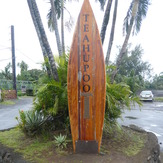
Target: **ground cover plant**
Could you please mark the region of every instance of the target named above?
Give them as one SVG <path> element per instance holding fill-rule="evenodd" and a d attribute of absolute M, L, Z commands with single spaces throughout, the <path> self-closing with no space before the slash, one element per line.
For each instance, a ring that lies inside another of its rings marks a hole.
<path fill-rule="evenodd" d="M 161 102 L 163 102 L 163 97 L 154 97 L 154 101 Z"/>
<path fill-rule="evenodd" d="M 1 104 L 6 105 L 14 105 L 16 103 L 14 101 L 10 100 L 5 100 L 7 101 L 2 101 Z"/>
<path fill-rule="evenodd" d="M 144 149 L 147 137 L 146 133 L 142 133 L 131 130 L 131 129 L 115 127 L 114 131 L 112 131 L 110 135 L 104 134 L 101 147 L 101 152 L 97 155 L 95 155 L 73 154 L 73 151 L 70 133 L 65 140 L 65 136 L 66 132 L 65 131 L 46 133 L 33 137 L 26 136 L 19 128 L 15 128 L 8 131 L 0 132 L 0 146 L 1 148 L 1 143 L 9 148 L 14 149 L 14 152 L 17 152 L 22 155 L 23 159 L 32 162 L 37 163 L 67 162 L 74 162 L 79 163 L 83 162 L 82 160 L 87 158 L 90 162 L 96 162 L 102 160 L 104 160 L 108 162 L 112 162 L 113 156 L 119 158 L 131 159 L 138 154 L 139 154 L 142 149 Z M 59 137 L 64 137 L 64 141 L 60 144 L 64 144 L 66 142 L 66 146 L 64 145 L 61 149 L 58 145 L 60 141 L 57 140 Z M 62 132 L 62 134 L 59 133 Z"/>

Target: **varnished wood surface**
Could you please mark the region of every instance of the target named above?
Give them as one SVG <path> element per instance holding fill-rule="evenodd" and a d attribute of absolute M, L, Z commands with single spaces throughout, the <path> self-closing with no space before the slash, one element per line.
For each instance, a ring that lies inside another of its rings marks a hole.
<path fill-rule="evenodd" d="M 103 126 L 105 109 L 105 88 L 106 90 L 105 81 L 105 67 L 102 46 L 97 25 L 95 19 L 92 9 L 88 0 L 85 0 L 79 15 L 75 31 L 71 48 L 68 69 L 68 77 L 67 75 L 68 83 L 68 97 L 69 113 L 71 126 L 71 130 L 73 142 L 73 147 L 75 152 L 75 141 L 80 140 L 96 140 L 98 143 L 98 150 L 100 150 L 100 146 L 101 142 Z"/>

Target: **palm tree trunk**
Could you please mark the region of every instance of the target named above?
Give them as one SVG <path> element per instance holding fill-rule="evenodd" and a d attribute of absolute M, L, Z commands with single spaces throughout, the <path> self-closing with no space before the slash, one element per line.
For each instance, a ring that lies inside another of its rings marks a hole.
<path fill-rule="evenodd" d="M 110 55 L 113 42 L 114 38 L 114 33 L 116 20 L 117 14 L 118 0 L 115 0 L 115 4 L 113 18 L 111 31 L 110 36 L 109 44 L 106 56 L 105 60 L 105 64 L 108 65 L 109 63 Z"/>
<path fill-rule="evenodd" d="M 58 50 L 59 54 L 60 58 L 61 57 L 63 53 L 62 50 L 60 38 L 59 33 L 57 21 L 56 15 L 56 11 L 54 3 L 54 0 L 50 0 L 51 4 L 52 16 L 52 20 L 54 21 L 52 21 L 55 32 L 57 45 Z"/>
<path fill-rule="evenodd" d="M 41 35 L 38 25 L 34 11 L 33 6 L 31 0 L 27 0 L 27 1 L 29 8 L 32 19 L 36 30 L 37 35 L 39 39 L 39 41 L 42 51 L 44 59 L 44 61 L 46 61 L 47 55 L 47 53 L 42 41 Z M 51 76 L 51 72 L 48 66 L 46 66 L 48 76 L 50 77 Z"/>
<path fill-rule="evenodd" d="M 47 38 L 43 25 L 39 11 L 35 0 L 28 0 L 28 5 L 29 3 L 30 12 L 31 10 L 33 11 L 34 23 L 35 21 L 37 22 L 33 24 L 37 26 L 35 27 L 38 31 L 39 36 L 40 44 L 43 45 L 43 49 L 45 50 L 46 54 L 48 57 L 51 68 L 53 78 L 55 78 L 53 79 L 57 81 L 59 80 L 58 77 L 57 69 L 54 59 L 50 46 L 50 45 Z"/>
<path fill-rule="evenodd" d="M 139 0 L 134 0 L 134 4 L 132 10 L 132 15 L 129 27 L 128 26 L 128 30 L 123 44 L 119 55 L 118 56 L 116 64 L 116 68 L 113 72 L 111 79 L 111 83 L 113 83 L 116 75 L 118 71 L 120 65 L 122 61 L 122 59 L 125 53 L 128 43 L 132 29 L 136 15 L 138 10 Z"/>
<path fill-rule="evenodd" d="M 108 0 L 107 7 L 106 7 L 103 21 L 100 35 L 101 37 L 102 44 L 103 44 L 105 37 L 106 29 L 109 21 L 111 8 L 112 4 L 112 1 L 114 0 Z"/>
<path fill-rule="evenodd" d="M 62 51 L 64 55 L 65 53 L 65 48 L 64 35 L 64 0 L 61 0 L 61 32 L 62 46 Z"/>

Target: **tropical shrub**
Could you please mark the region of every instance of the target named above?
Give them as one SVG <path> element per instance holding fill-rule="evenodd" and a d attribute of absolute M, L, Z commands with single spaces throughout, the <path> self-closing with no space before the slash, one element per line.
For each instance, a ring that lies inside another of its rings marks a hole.
<path fill-rule="evenodd" d="M 29 96 L 33 96 L 34 94 L 33 93 L 33 89 L 27 89 L 26 91 L 26 95 Z"/>
<path fill-rule="evenodd" d="M 0 94 L 1 97 L 0 102 L 3 102 L 5 97 L 5 95 L 3 89 L 1 89 L 1 96 Z"/>
<path fill-rule="evenodd" d="M 54 79 L 49 79 L 48 77 L 44 77 L 39 80 L 39 87 L 36 92 L 35 95 L 36 95 L 34 99 L 34 109 L 38 111 L 42 111 L 44 115 L 51 115 L 53 118 L 53 122 L 55 126 L 55 128 L 64 128 L 67 120 L 68 114 L 68 109 L 67 90 L 67 73 L 68 57 L 69 56 L 65 55 L 62 57 L 54 59 L 57 61 L 58 68 L 57 69 L 59 78 L 59 82 L 52 80 Z"/>
<path fill-rule="evenodd" d="M 136 102 L 140 104 L 138 97 L 136 97 L 132 96 L 132 92 L 130 90 L 129 86 L 124 83 L 120 83 L 116 84 L 115 83 L 111 84 L 110 85 L 107 81 L 106 86 L 106 112 L 107 112 L 109 116 L 108 117 L 110 122 L 115 120 L 120 117 L 123 109 L 125 108 L 130 109 L 132 102 Z M 107 114 L 106 115 L 107 117 Z"/>
<path fill-rule="evenodd" d="M 24 131 L 27 135 L 32 136 L 33 136 L 41 132 L 44 127 L 43 126 L 45 123 L 47 119 L 41 112 L 36 111 L 32 110 L 26 111 L 21 110 L 21 112 L 19 109 L 19 113 L 20 117 L 16 117 L 16 119 L 18 122 L 18 127 Z"/>
<path fill-rule="evenodd" d="M 51 128 L 56 130 L 57 129 L 70 129 L 68 114 L 68 110 L 67 87 L 67 76 L 68 56 L 66 55 L 56 59 L 58 67 L 57 69 L 59 78 L 58 82 L 53 80 L 46 76 L 40 78 L 36 89 L 34 101 L 34 111 L 30 113 L 24 113 L 26 118 L 22 117 L 25 116 L 20 112 L 21 121 L 19 122 L 26 132 L 30 134 L 35 133 L 41 129 L 43 125 L 41 124 L 47 124 L 46 116 L 51 118 L 47 121 L 52 124 Z M 111 84 L 109 80 L 108 74 L 107 72 L 106 89 L 106 104 L 105 125 L 104 130 L 108 126 L 115 126 L 117 118 L 121 117 L 122 112 L 124 108 L 130 109 L 131 104 L 138 103 L 140 106 L 141 104 L 138 97 L 134 96 L 129 86 L 125 83 L 115 83 Z M 109 70 L 106 71 L 109 72 Z"/>
<path fill-rule="evenodd" d="M 24 127 L 26 123 L 26 114 L 23 110 L 19 110 L 19 119 L 17 116 L 16 119 L 18 121 L 18 125 L 21 129 L 24 128 Z"/>
<path fill-rule="evenodd" d="M 110 130 L 106 127 L 108 126 L 110 129 L 111 131 L 111 128 L 117 126 L 117 119 L 120 118 L 122 113 L 124 109 L 131 109 L 131 105 L 134 105 L 135 103 L 139 103 L 137 104 L 142 105 L 138 97 L 134 95 L 130 89 L 130 85 L 129 87 L 126 83 L 115 83 L 111 84 L 107 73 L 106 84 L 106 100 L 105 117 L 105 123 L 104 130 Z"/>

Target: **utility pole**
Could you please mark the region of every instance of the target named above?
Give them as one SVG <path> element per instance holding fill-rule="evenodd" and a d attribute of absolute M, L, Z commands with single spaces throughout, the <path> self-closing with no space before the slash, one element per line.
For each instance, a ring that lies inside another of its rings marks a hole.
<path fill-rule="evenodd" d="M 16 90 L 16 97 L 17 95 L 16 80 L 16 73 L 15 58 L 15 48 L 14 33 L 14 27 L 12 24 L 11 29 L 11 41 L 12 55 L 12 69 L 13 83 L 13 89 Z"/>

